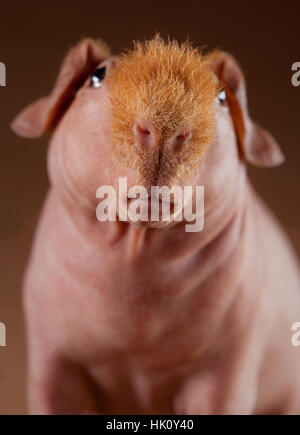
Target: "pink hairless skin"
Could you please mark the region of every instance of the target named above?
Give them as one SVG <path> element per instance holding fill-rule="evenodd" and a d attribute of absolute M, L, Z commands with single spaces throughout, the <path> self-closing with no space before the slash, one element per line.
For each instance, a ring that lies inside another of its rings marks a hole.
<path fill-rule="evenodd" d="M 51 185 L 42 212 L 24 282 L 24 298 L 29 354 L 29 405 L 31 413 L 50 414 L 66 413 L 141 414 L 207 414 L 300 413 L 300 350 L 291 344 L 291 324 L 300 320 L 300 298 L 299 269 L 295 255 L 279 224 L 251 187 L 246 172 L 246 161 L 261 166 L 275 166 L 283 162 L 283 155 L 272 136 L 252 121 L 248 115 L 244 79 L 235 59 L 225 52 L 213 52 L 204 58 L 186 45 L 180 46 L 157 38 L 120 57 L 112 57 L 105 43 L 88 39 L 82 41 L 67 54 L 52 94 L 27 107 L 12 123 L 12 129 L 19 135 L 30 138 L 39 137 L 48 130 L 53 130 L 48 157 L 48 169 Z M 167 222 L 157 228 L 150 222 L 99 222 L 96 217 L 97 200 L 96 192 L 100 185 L 109 185 L 117 189 L 119 177 L 126 177 L 129 185 L 205 186 L 205 225 L 201 232 L 185 232 L 185 222 Z"/>

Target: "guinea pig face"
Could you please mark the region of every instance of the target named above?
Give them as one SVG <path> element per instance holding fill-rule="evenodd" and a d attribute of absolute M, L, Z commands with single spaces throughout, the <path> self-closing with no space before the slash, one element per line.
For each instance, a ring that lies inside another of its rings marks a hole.
<path fill-rule="evenodd" d="M 150 191 L 151 186 L 164 185 L 169 187 L 201 184 L 205 186 L 212 175 L 205 161 L 212 160 L 211 146 L 216 147 L 220 153 L 220 140 L 226 143 L 226 130 L 231 132 L 230 141 L 234 142 L 233 128 L 228 111 L 226 92 L 210 68 L 206 58 L 186 44 L 180 46 L 174 42 L 166 43 L 157 38 L 145 44 L 137 44 L 134 50 L 117 58 L 111 58 L 99 64 L 86 80 L 59 126 L 53 138 L 52 153 L 55 159 L 60 155 L 60 161 L 64 162 L 64 172 L 81 193 L 94 198 L 96 189 L 102 185 L 111 185 L 118 191 L 118 179 L 126 176 L 128 187 L 142 185 Z M 219 178 L 214 173 L 214 182 Z"/>
<path fill-rule="evenodd" d="M 186 44 L 166 43 L 157 38 L 145 44 L 137 44 L 133 51 L 119 57 L 112 57 L 100 63 L 89 76 L 77 93 L 73 102 L 54 133 L 49 160 L 53 182 L 63 176 L 73 187 L 78 195 L 94 204 L 97 187 L 105 185 L 113 186 L 118 194 L 119 178 L 126 177 L 128 188 L 141 184 L 150 192 L 151 186 L 204 186 L 212 195 L 234 176 L 233 165 L 228 163 L 229 159 L 238 159 L 234 131 L 225 90 L 209 66 L 208 60 Z M 63 180 L 62 185 L 68 184 Z"/>
<path fill-rule="evenodd" d="M 63 189 L 79 202 L 95 206 L 97 187 L 104 185 L 113 186 L 118 193 L 119 178 L 127 177 L 127 187 L 142 185 L 149 191 L 152 186 L 204 186 L 206 190 L 206 205 L 229 192 L 231 196 L 239 182 L 238 176 L 245 160 L 260 166 L 276 166 L 284 160 L 278 145 L 271 135 L 252 121 L 248 114 L 246 93 L 243 75 L 235 59 L 226 52 L 215 51 L 205 56 L 187 43 L 179 45 L 176 41 L 164 41 L 158 36 L 151 40 L 136 44 L 132 50 L 113 58 L 108 47 L 102 40 L 84 39 L 69 51 L 62 65 L 57 79 L 51 93 L 28 106 L 16 117 L 11 126 L 17 134 L 30 138 L 40 137 L 45 131 L 54 130 L 49 151 L 48 165 L 51 182 L 59 189 Z"/>

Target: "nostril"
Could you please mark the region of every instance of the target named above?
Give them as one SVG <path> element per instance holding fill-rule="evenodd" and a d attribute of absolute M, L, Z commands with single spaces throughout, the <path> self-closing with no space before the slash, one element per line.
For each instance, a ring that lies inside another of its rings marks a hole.
<path fill-rule="evenodd" d="M 182 133 L 177 135 L 173 141 L 173 146 L 174 150 L 180 150 L 184 144 L 188 142 L 190 140 L 192 133 L 190 132 L 185 132 L 187 133 Z"/>
<path fill-rule="evenodd" d="M 143 146 L 148 146 L 151 144 L 152 140 L 152 133 L 150 129 L 145 125 L 142 125 L 138 123 L 135 123 L 133 126 L 133 133 L 134 135 L 137 139 L 139 144 Z"/>
<path fill-rule="evenodd" d="M 136 131 L 138 135 L 144 135 L 146 136 L 151 134 L 150 130 L 149 130 L 146 128 L 144 128 L 139 125 L 136 126 Z"/>

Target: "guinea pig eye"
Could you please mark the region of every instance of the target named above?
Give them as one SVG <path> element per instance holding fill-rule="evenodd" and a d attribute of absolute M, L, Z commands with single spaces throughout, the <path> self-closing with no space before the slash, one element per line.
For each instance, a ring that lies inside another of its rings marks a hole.
<path fill-rule="evenodd" d="M 226 92 L 223 88 L 219 93 L 218 95 L 218 99 L 221 104 L 225 103 L 226 101 Z"/>
<path fill-rule="evenodd" d="M 102 83 L 105 77 L 106 71 L 106 67 L 99 67 L 91 76 L 90 83 L 92 87 L 97 88 L 101 86 L 102 86 L 103 83 Z"/>

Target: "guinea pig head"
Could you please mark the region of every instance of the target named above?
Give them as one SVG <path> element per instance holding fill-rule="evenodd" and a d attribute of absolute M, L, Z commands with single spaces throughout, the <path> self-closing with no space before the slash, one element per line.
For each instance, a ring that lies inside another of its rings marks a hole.
<path fill-rule="evenodd" d="M 244 160 L 262 166 L 273 166 L 282 162 L 283 158 L 280 149 L 271 135 L 252 122 L 248 114 L 244 79 L 240 69 L 234 58 L 227 53 L 216 51 L 204 56 L 200 51 L 191 47 L 189 43 L 179 44 L 174 41 L 164 41 L 158 35 L 153 40 L 135 44 L 133 49 L 117 57 L 111 57 L 108 47 L 101 41 L 83 40 L 69 52 L 63 64 L 55 86 L 51 94 L 28 107 L 12 123 L 13 131 L 25 137 L 39 137 L 47 130 L 55 128 L 49 152 L 49 171 L 51 182 L 82 202 L 95 206 L 95 192 L 100 185 L 110 185 L 118 191 L 118 179 L 126 176 L 129 186 L 142 185 L 150 192 L 151 186 L 168 186 L 203 185 L 206 190 L 206 207 L 220 196 L 230 204 L 239 183 L 243 182 Z"/>

